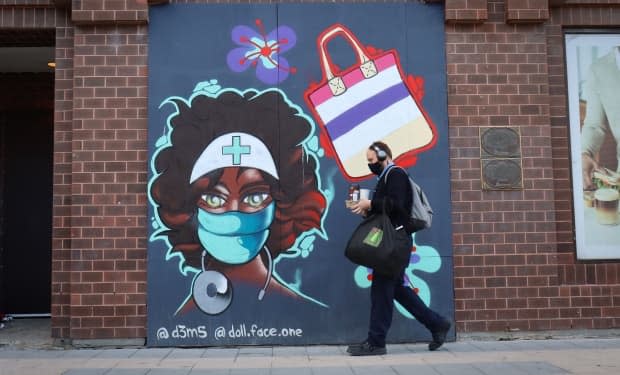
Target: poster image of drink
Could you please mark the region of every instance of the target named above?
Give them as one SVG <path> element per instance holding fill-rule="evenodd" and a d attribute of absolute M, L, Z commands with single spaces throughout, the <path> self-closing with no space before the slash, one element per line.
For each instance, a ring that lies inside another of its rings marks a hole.
<path fill-rule="evenodd" d="M 351 184 L 359 185 L 359 195 L 370 196 L 376 183 L 363 154 L 372 141 L 383 140 L 393 145 L 396 160 L 427 191 L 435 212 L 432 228 L 413 234 L 413 244 L 403 283 L 414 290 L 426 304 L 443 316 L 453 317 L 452 257 L 444 25 L 443 4 L 401 3 L 380 4 L 167 4 L 150 7 L 149 15 L 148 176 L 147 346 L 295 345 L 360 343 L 367 335 L 372 270 L 353 264 L 344 257 L 345 245 L 361 218 L 345 208 Z M 429 341 L 430 333 L 401 306 L 395 302 L 390 342 Z"/>
<path fill-rule="evenodd" d="M 619 214 L 620 184 L 620 33 L 579 34 L 567 33 L 565 37 L 567 69 L 572 168 L 577 255 L 579 259 L 620 259 L 620 218 Z"/>

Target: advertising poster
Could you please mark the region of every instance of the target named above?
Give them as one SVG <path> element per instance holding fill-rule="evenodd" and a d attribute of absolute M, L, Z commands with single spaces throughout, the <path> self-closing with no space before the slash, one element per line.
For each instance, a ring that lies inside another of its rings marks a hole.
<path fill-rule="evenodd" d="M 620 137 L 620 34 L 605 33 L 591 34 L 576 34 L 567 33 L 565 37 L 566 49 L 570 129 L 577 257 L 581 259 L 620 259 L 620 232 L 618 206 L 620 195 L 620 145 L 618 141 Z"/>
<path fill-rule="evenodd" d="M 390 145 L 395 160 L 424 188 L 435 212 L 432 228 L 413 234 L 413 245 L 404 281 L 430 308 L 453 320 L 452 255 L 444 22 L 443 4 L 402 3 L 344 4 L 169 4 L 150 8 L 149 30 L 149 185 L 149 221 L 147 306 L 148 346 L 300 345 L 360 342 L 367 336 L 372 270 L 351 263 L 343 256 L 346 242 L 361 219 L 344 206 L 352 183 L 371 190 L 378 181 L 367 166 L 366 151 L 371 143 L 380 139 Z M 389 342 L 430 341 L 430 333 L 397 303 Z"/>

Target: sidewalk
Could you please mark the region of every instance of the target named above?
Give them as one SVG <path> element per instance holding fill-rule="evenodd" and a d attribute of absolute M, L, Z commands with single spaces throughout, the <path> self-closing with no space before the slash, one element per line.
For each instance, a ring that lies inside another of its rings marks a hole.
<path fill-rule="evenodd" d="M 0 375 L 41 375 L 54 374 L 77 375 L 143 375 L 255 375 L 279 374 L 286 375 L 406 375 L 475 375 L 588 374 L 620 374 L 620 338 L 576 338 L 570 339 L 495 341 L 482 341 L 472 340 L 447 343 L 437 352 L 429 352 L 425 343 L 414 344 L 388 345 L 388 355 L 373 357 L 350 357 L 345 352 L 346 346 L 204 348 L 184 349 L 180 348 L 68 349 L 45 346 L 23 349 L 8 345 L 0 348 Z"/>

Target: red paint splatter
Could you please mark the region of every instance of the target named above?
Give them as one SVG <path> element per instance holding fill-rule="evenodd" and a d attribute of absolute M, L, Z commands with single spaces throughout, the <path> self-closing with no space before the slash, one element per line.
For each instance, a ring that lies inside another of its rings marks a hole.
<path fill-rule="evenodd" d="M 328 136 L 324 130 L 322 130 L 319 134 L 319 141 L 321 146 L 324 150 L 325 154 L 325 156 L 333 158 L 336 158 L 336 154 L 334 149 L 333 148 L 330 140 Z"/>
<path fill-rule="evenodd" d="M 366 45 L 366 52 L 372 57 L 374 57 L 378 55 L 383 53 L 383 49 L 379 49 L 371 45 Z"/>
<path fill-rule="evenodd" d="M 420 76 L 416 76 L 408 75 L 407 78 L 407 85 L 416 100 L 421 101 L 425 95 L 424 86 L 424 78 Z"/>
<path fill-rule="evenodd" d="M 404 155 L 399 157 L 398 158 L 397 163 L 398 165 L 410 167 L 415 165 L 417 161 L 417 156 L 415 155 Z"/>

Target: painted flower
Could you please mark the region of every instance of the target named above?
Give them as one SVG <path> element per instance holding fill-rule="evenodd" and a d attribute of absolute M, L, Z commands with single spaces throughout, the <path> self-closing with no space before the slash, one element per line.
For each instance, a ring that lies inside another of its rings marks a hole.
<path fill-rule="evenodd" d="M 246 70 L 251 66 L 256 68 L 256 76 L 263 82 L 269 84 L 275 84 L 283 81 L 288 77 L 289 73 L 295 73 L 296 69 L 289 66 L 289 62 L 280 55 L 295 46 L 296 42 L 296 35 L 293 29 L 287 26 L 280 26 L 266 34 L 262 21 L 258 18 L 255 22 L 258 28 L 258 32 L 246 25 L 241 25 L 234 27 L 231 34 L 233 42 L 240 46 L 230 51 L 227 56 L 227 63 L 230 69 L 235 72 L 242 72 Z"/>
<path fill-rule="evenodd" d="M 431 291 L 426 281 L 416 275 L 414 271 L 421 271 L 427 273 L 435 273 L 441 268 L 441 258 L 437 250 L 431 246 L 420 246 L 415 244 L 415 234 L 413 234 L 413 244 L 409 264 L 405 270 L 404 281 L 404 286 L 411 287 L 419 296 L 428 307 L 430 305 L 431 297 Z M 354 279 L 357 286 L 361 288 L 366 288 L 370 287 L 372 279 L 372 269 L 362 266 L 358 266 L 354 272 Z M 405 310 L 398 302 L 394 302 L 399 312 L 404 316 L 410 319 L 414 317 Z"/>

